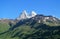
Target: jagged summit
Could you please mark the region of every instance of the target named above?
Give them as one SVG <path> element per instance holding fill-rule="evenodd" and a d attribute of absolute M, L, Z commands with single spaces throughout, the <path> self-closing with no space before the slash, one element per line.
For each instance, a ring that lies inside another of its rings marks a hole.
<path fill-rule="evenodd" d="M 24 10 L 17 19 L 18 20 L 20 20 L 28 18 L 28 14 L 27 14 L 26 10 Z"/>
<path fill-rule="evenodd" d="M 32 11 L 31 13 L 32 17 L 36 16 L 37 15 L 36 12 Z"/>
<path fill-rule="evenodd" d="M 33 10 L 31 13 L 31 15 L 30 15 L 25 11 L 27 10 L 24 10 L 17 19 L 17 20 L 21 20 L 29 18 L 31 18 L 37 15 Z"/>

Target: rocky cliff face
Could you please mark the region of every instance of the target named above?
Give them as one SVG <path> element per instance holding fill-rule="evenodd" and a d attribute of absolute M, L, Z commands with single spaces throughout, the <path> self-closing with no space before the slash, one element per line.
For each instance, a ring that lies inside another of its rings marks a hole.
<path fill-rule="evenodd" d="M 33 10 L 31 13 L 31 15 L 30 15 L 25 11 L 27 10 L 24 10 L 17 19 L 17 20 L 21 20 L 31 18 L 37 15 Z"/>

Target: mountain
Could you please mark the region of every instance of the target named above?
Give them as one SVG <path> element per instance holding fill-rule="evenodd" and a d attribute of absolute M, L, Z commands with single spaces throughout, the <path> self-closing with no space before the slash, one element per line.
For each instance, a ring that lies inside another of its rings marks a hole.
<path fill-rule="evenodd" d="M 33 10 L 31 13 L 31 15 L 30 15 L 25 11 L 27 10 L 24 10 L 17 19 L 17 20 L 21 20 L 31 18 L 37 15 Z"/>
<path fill-rule="evenodd" d="M 21 14 L 17 19 L 18 20 L 20 20 L 28 18 L 27 12 L 24 10 Z"/>
<path fill-rule="evenodd" d="M 53 25 L 51 26 L 56 25 L 60 25 L 60 20 L 58 18 L 51 16 L 47 16 L 41 15 L 37 15 L 34 17 L 30 19 L 37 21 L 39 23 L 43 23 L 49 25 Z"/>
<path fill-rule="evenodd" d="M 46 16 L 41 14 L 37 14 L 33 11 L 32 10 L 31 15 L 27 14 L 28 13 L 24 10 L 18 18 L 14 19 L 1 19 L 0 22 L 0 39 L 60 39 L 60 19 L 57 18 L 52 16 Z"/>
<path fill-rule="evenodd" d="M 33 17 L 37 15 L 36 12 L 32 11 L 31 13 L 31 17 Z"/>

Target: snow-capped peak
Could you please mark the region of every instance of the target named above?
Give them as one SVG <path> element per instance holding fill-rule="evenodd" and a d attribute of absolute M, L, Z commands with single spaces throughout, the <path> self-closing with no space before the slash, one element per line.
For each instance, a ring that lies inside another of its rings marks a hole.
<path fill-rule="evenodd" d="M 20 17 L 22 16 L 24 19 L 24 17 L 28 17 L 28 15 L 25 9 L 21 14 Z"/>
<path fill-rule="evenodd" d="M 32 11 L 31 14 L 32 18 L 33 17 L 37 15 L 36 12 Z"/>
<path fill-rule="evenodd" d="M 27 14 L 26 10 L 24 10 L 17 19 L 18 20 L 20 20 L 28 18 L 28 14 Z"/>

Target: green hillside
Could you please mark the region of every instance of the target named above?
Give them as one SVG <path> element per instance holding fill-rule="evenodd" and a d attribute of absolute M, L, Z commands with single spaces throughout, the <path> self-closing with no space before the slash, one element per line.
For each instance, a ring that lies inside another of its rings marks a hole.
<path fill-rule="evenodd" d="M 5 25 L 1 24 L 0 23 L 1 28 L 0 26 L 0 31 L 3 33 L 0 33 L 0 39 L 56 39 L 60 38 L 60 32 L 59 34 L 60 30 L 60 26 L 52 26 L 52 27 L 48 25 L 41 23 L 32 22 L 31 24 L 30 21 L 28 25 L 25 21 L 25 24 L 24 22 L 20 22 L 18 23 L 12 27 L 10 28 L 8 25 L 4 24 Z M 22 23 L 22 24 L 21 25 L 21 23 Z M 2 30 L 1 31 L 1 29 L 2 29 Z M 5 32 L 5 33 L 4 34 L 4 32 Z"/>
<path fill-rule="evenodd" d="M 7 23 L 0 23 L 0 33 L 7 31 L 10 27 Z"/>

